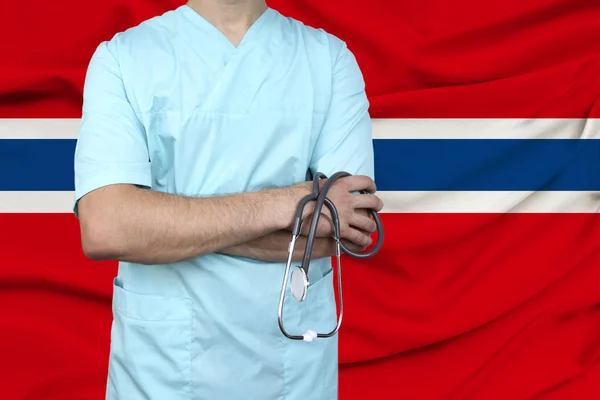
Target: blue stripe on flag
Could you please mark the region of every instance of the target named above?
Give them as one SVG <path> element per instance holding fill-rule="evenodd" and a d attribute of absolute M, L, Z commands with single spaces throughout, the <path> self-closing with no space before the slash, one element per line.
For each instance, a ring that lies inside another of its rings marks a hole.
<path fill-rule="evenodd" d="M 74 153 L 76 140 L 72 139 L 0 139 L 0 191 L 74 191 Z"/>
<path fill-rule="evenodd" d="M 391 139 L 374 140 L 376 181 L 378 190 L 438 191 L 555 191 L 600 190 L 600 140 L 591 139 Z"/>
<path fill-rule="evenodd" d="M 377 190 L 390 191 L 416 190 L 431 191 L 447 190 L 458 191 L 523 191 L 600 190 L 600 139 L 388 139 L 374 139 Z M 73 162 L 75 139 L 0 139 L 0 190 L 26 191 L 30 190 L 43 191 L 74 190 Z"/>

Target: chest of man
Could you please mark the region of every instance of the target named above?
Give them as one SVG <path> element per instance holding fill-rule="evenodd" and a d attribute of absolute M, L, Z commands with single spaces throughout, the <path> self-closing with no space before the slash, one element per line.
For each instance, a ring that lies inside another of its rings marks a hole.
<path fill-rule="evenodd" d="M 331 86 L 327 67 L 314 60 L 316 55 L 303 51 L 286 42 L 269 42 L 254 46 L 242 46 L 228 53 L 197 49 L 184 42 L 170 48 L 171 54 L 157 54 L 151 65 L 139 70 L 149 77 L 136 76 L 137 85 L 131 87 L 139 115 L 146 132 L 153 177 L 153 188 L 161 191 L 195 196 L 202 195 L 222 195 L 266 188 L 286 186 L 305 179 L 315 143 L 326 115 Z"/>

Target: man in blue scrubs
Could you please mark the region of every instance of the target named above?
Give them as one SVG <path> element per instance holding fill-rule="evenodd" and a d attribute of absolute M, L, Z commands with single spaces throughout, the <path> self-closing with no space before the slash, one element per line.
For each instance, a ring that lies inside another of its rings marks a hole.
<path fill-rule="evenodd" d="M 357 248 L 367 247 L 375 227 L 366 210 L 383 208 L 381 200 L 372 194 L 352 194 L 359 190 L 374 191 L 371 125 L 362 76 L 354 58 L 343 42 L 321 30 L 312 29 L 267 7 L 263 0 L 196 0 L 119 34 L 98 47 L 90 63 L 85 84 L 83 114 L 75 157 L 76 201 L 74 209 L 80 220 L 83 250 L 90 258 L 120 260 L 118 276 L 114 281 L 113 322 L 107 390 L 108 399 L 209 400 L 248 399 L 337 399 L 337 337 L 306 342 L 285 339 L 277 325 L 277 308 L 293 216 L 298 201 L 312 189 L 306 177 L 317 171 L 330 175 L 342 169 L 355 175 L 336 181 L 328 195 L 340 212 L 343 239 Z M 286 327 L 290 332 L 329 331 L 336 321 L 330 257 L 334 250 L 330 226 L 323 220 L 311 265 L 307 300 L 299 304 L 289 295 L 285 305 Z M 298 244 L 294 259 L 300 259 L 305 237 Z"/>

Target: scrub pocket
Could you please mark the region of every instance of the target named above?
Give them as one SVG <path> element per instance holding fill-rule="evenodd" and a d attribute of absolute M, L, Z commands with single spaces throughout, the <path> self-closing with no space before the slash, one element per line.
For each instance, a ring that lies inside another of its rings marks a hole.
<path fill-rule="evenodd" d="M 323 400 L 334 400 L 338 398 L 338 339 L 337 335 L 326 339 L 320 338 L 308 343 L 301 341 L 290 340 L 282 336 L 281 341 L 283 347 L 284 383 L 284 400 L 316 399 Z M 290 299 L 284 320 L 286 328 L 290 333 L 302 335 L 308 328 L 323 334 L 333 330 L 337 321 L 333 285 L 333 279 L 336 274 L 329 269 L 321 279 L 315 282 L 309 287 L 306 299 L 299 303 L 290 295 L 285 297 Z"/>
<path fill-rule="evenodd" d="M 123 288 L 120 278 L 115 278 L 113 286 L 113 311 L 114 317 L 111 335 L 111 344 L 107 390 L 107 399 L 148 400 L 188 400 L 192 398 L 191 387 L 192 300 L 185 297 L 166 297 L 134 293 Z"/>
<path fill-rule="evenodd" d="M 287 327 L 293 328 L 290 333 L 298 334 L 302 334 L 308 329 L 312 329 L 320 333 L 329 332 L 335 325 L 337 321 L 336 310 L 336 299 L 334 295 L 333 282 L 335 274 L 332 269 L 327 269 L 321 278 L 311 281 L 309 278 L 309 286 L 307 292 L 306 299 L 302 302 L 297 302 L 292 295 L 288 284 L 284 314 L 284 321 Z M 311 265 L 311 268 L 319 268 L 316 266 Z"/>

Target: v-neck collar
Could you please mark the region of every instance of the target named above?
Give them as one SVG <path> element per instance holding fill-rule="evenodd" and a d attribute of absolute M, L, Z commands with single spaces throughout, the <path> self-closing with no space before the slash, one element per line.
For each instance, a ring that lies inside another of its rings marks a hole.
<path fill-rule="evenodd" d="M 220 42 L 231 52 L 246 46 L 251 42 L 254 37 L 258 35 L 265 23 L 270 17 L 273 10 L 268 7 L 252 24 L 242 38 L 238 45 L 236 47 L 223 32 L 197 12 L 186 4 L 179 7 L 180 10 L 190 17 L 191 21 L 195 23 L 197 27 L 214 37 L 218 37 Z"/>
<path fill-rule="evenodd" d="M 190 50 L 196 54 L 207 68 L 202 69 L 210 83 L 212 96 L 211 101 L 218 102 L 220 98 L 218 94 L 221 86 L 226 85 L 233 79 L 246 82 L 245 90 L 249 93 L 261 82 L 271 69 L 273 62 L 273 57 L 280 51 L 280 47 L 284 42 L 280 25 L 278 21 L 280 14 L 271 8 L 266 9 L 249 28 L 237 47 L 233 45 L 221 31 L 201 16 L 189 6 L 181 6 L 176 10 L 180 16 L 178 32 L 182 35 Z M 251 75 L 243 79 L 244 72 Z"/>

